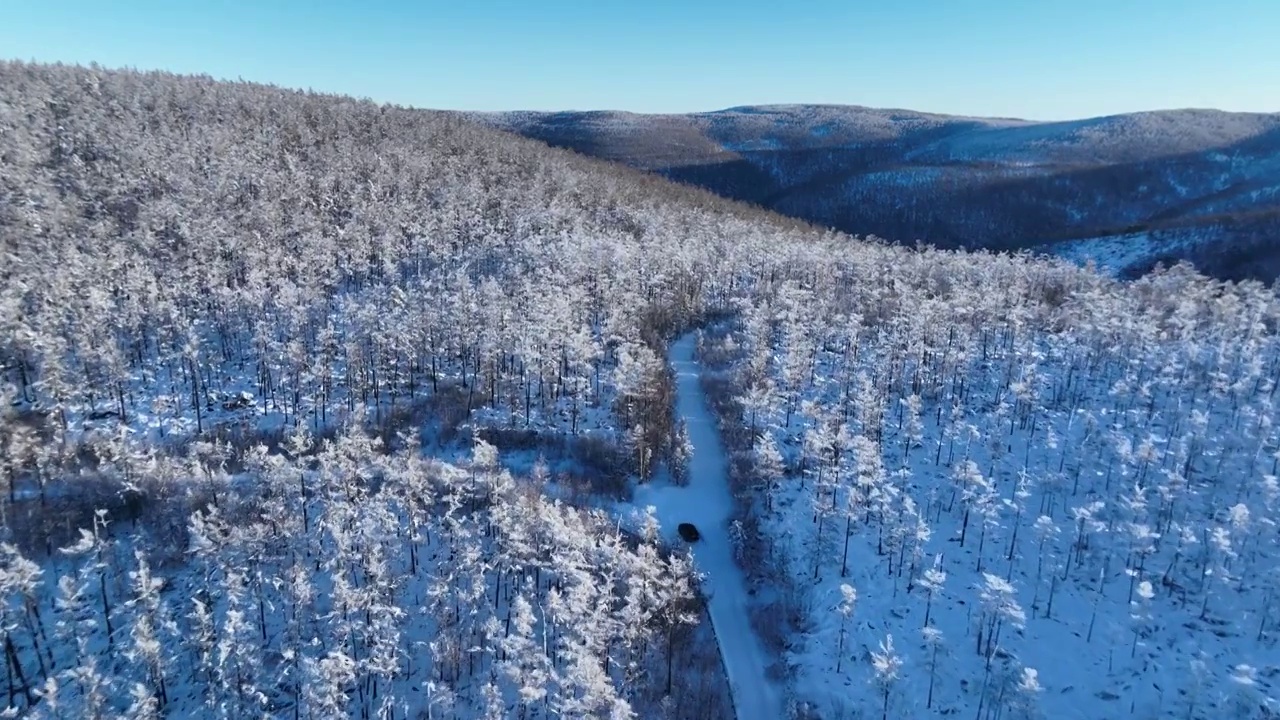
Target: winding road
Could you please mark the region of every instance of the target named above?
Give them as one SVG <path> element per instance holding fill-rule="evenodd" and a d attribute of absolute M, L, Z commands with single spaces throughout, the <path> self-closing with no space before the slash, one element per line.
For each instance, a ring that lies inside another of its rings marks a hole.
<path fill-rule="evenodd" d="M 703 538 L 691 547 L 696 567 L 703 575 L 703 590 L 708 599 L 708 609 L 732 693 L 737 720 L 778 720 L 784 717 L 779 687 L 765 674 L 770 658 L 750 625 L 745 578 L 734 560 L 727 525 L 733 505 L 727 477 L 727 461 L 710 408 L 699 383 L 700 369 L 695 359 L 696 334 L 682 336 L 670 349 L 669 360 L 677 376 L 677 412 L 686 424 L 693 448 L 688 486 L 680 487 L 670 485 L 646 486 L 636 496 L 637 506 L 653 505 L 664 532 L 673 538 L 677 523 L 690 522 L 698 527 Z"/>

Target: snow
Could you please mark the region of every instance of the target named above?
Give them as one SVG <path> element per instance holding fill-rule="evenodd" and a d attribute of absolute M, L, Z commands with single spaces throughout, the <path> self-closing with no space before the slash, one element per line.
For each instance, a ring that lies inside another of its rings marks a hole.
<path fill-rule="evenodd" d="M 1083 265 L 1091 260 L 1101 272 L 1114 276 L 1154 255 L 1159 248 L 1149 233 L 1137 233 L 1128 235 L 1115 235 L 1071 240 L 1053 244 L 1048 249 L 1049 253 Z"/>
<path fill-rule="evenodd" d="M 1184 256 L 1190 248 L 1216 243 L 1224 247 L 1231 242 L 1230 232 L 1221 226 L 1207 225 L 1150 232 L 1110 235 L 1060 241 L 1046 246 L 1046 252 L 1081 265 L 1093 262 L 1097 270 L 1116 278 L 1133 269 L 1144 270 L 1156 259 Z"/>
<path fill-rule="evenodd" d="M 694 358 L 696 334 L 688 334 L 673 344 L 668 356 L 677 376 L 677 411 L 685 423 L 694 449 L 687 486 L 680 487 L 662 481 L 643 486 L 634 494 L 637 507 L 652 506 L 667 538 L 679 542 L 675 529 L 681 521 L 696 524 L 703 537 L 691 547 L 696 566 L 702 575 L 708 608 L 732 691 L 738 720 L 776 720 L 783 717 L 780 690 L 765 671 L 771 663 L 749 622 L 747 586 L 742 572 L 735 562 L 726 527 L 733 505 L 726 474 L 726 457 L 699 381 L 700 368 Z"/>
<path fill-rule="evenodd" d="M 727 141 L 719 143 L 725 150 L 733 152 L 758 152 L 781 151 L 786 150 L 787 146 L 785 142 L 776 138 L 768 137 L 750 138 L 737 142 Z"/>

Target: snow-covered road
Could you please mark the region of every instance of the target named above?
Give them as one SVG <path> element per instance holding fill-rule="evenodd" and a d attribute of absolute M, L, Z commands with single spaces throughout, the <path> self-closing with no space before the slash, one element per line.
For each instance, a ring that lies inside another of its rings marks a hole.
<path fill-rule="evenodd" d="M 746 587 L 743 575 L 734 561 L 726 524 L 733 507 L 726 474 L 727 462 L 713 418 L 699 382 L 699 368 L 694 358 L 696 334 L 688 334 L 672 345 L 669 359 L 677 376 L 677 413 L 686 424 L 694 450 L 690 468 L 690 482 L 685 488 L 665 484 L 644 486 L 636 494 L 636 505 L 653 505 L 664 532 L 673 538 L 678 522 L 691 522 L 701 530 L 702 539 L 692 547 L 697 569 L 705 575 L 703 587 L 708 599 L 709 612 L 730 684 L 738 720 L 778 720 L 784 717 L 780 690 L 765 674 L 769 660 L 749 621 Z"/>

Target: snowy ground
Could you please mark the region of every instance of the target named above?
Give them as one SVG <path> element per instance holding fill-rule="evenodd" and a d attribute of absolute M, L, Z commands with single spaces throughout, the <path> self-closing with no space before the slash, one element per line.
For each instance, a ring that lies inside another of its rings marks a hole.
<path fill-rule="evenodd" d="M 1228 242 L 1228 238 L 1219 237 L 1222 233 L 1211 227 L 1202 229 L 1192 228 L 1155 233 L 1147 232 L 1075 239 L 1057 242 L 1047 246 L 1045 252 L 1084 265 L 1092 261 L 1099 272 L 1115 277 L 1133 269 L 1145 269 L 1154 258 L 1183 255 L 1189 247 L 1217 240 Z"/>
<path fill-rule="evenodd" d="M 699 368 L 694 358 L 696 335 L 690 333 L 672 345 L 669 358 L 677 374 L 678 414 L 685 421 L 694 450 L 687 486 L 682 487 L 663 482 L 644 485 L 635 494 L 636 507 L 652 506 L 666 536 L 673 542 L 680 542 L 674 530 L 679 523 L 692 522 L 702 532 L 702 539 L 692 547 L 697 569 L 704 575 L 703 587 L 733 694 L 738 720 L 776 720 L 782 717 L 781 691 L 765 672 L 771 663 L 749 623 L 748 596 L 742 571 L 735 562 L 726 524 L 731 512 L 732 500 L 727 483 L 725 454 L 699 383 Z"/>
<path fill-rule="evenodd" d="M 1128 267 L 1138 264 L 1165 249 L 1148 233 L 1129 234 L 1070 240 L 1053 244 L 1046 249 L 1049 253 L 1072 261 L 1082 265 L 1092 261 L 1101 272 L 1114 276 L 1122 272 Z"/>

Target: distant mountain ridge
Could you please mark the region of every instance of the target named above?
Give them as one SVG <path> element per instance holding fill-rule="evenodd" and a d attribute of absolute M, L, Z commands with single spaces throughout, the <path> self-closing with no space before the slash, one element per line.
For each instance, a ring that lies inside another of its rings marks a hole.
<path fill-rule="evenodd" d="M 1129 252 L 1127 265 L 1113 269 L 1120 274 L 1142 273 L 1157 261 L 1191 260 L 1219 277 L 1274 279 L 1280 266 L 1280 113 L 1241 113 L 1196 109 L 1144 112 L 1061 122 L 952 116 L 904 110 L 825 105 L 766 105 L 737 107 L 705 113 L 650 115 L 615 111 L 470 113 L 471 118 L 558 146 L 637 167 L 806 220 L 858 234 L 951 247 L 1054 250 L 1073 240 L 1129 236 L 1137 232 L 1173 232 L 1189 240 L 1165 245 L 1159 258 Z M 1247 226 L 1246 240 L 1237 230 Z"/>

